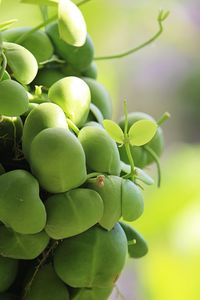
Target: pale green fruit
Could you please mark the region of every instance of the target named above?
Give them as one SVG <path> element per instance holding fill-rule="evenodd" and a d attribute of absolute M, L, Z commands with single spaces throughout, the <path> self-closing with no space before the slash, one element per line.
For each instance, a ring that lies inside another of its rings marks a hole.
<path fill-rule="evenodd" d="M 30 150 L 31 144 L 35 136 L 40 132 L 45 129 L 50 128 L 63 128 L 67 129 L 68 127 L 65 115 L 62 109 L 57 105 L 53 103 L 42 103 L 32 110 L 29 115 L 28 115 L 24 124 L 24 127 L 22 141 L 22 146 L 23 152 L 26 158 L 29 159 L 30 154 Z"/>
<path fill-rule="evenodd" d="M 45 32 L 41 30 L 38 30 L 34 32 L 29 34 L 23 42 L 17 43 L 24 47 L 32 53 L 36 59 L 38 63 L 38 64 L 51 58 L 53 54 L 53 47 L 49 38 Z M 4 41 L 10 42 L 14 42 L 21 36 L 25 34 L 31 30 L 33 28 L 29 27 L 16 27 L 18 28 L 13 28 L 2 32 L 2 37 Z"/>
<path fill-rule="evenodd" d="M 33 234 L 41 231 L 45 227 L 46 221 L 46 213 L 45 208 L 39 196 L 39 185 L 37 181 L 31 174 L 26 171 L 22 170 L 15 170 L 4 174 L 0 176 L 0 220 L 7 226 L 11 227 L 15 231 L 22 234 Z"/>
<path fill-rule="evenodd" d="M 17 274 L 18 266 L 18 261 L 16 260 L 0 256 L 0 291 L 1 293 L 5 291 L 11 286 L 15 279 Z"/>
<path fill-rule="evenodd" d="M 97 127 L 88 126 L 81 129 L 79 133 L 78 137 L 82 145 L 85 152 L 86 158 L 87 167 L 93 171 L 102 172 L 114 175 L 119 175 L 121 170 L 120 163 L 120 158 L 117 146 L 116 144 L 105 130 Z"/>
<path fill-rule="evenodd" d="M 48 218 L 47 219 L 46 231 L 49 236 L 54 239 L 61 239 L 70 237 L 81 233 L 85 231 L 97 223 L 102 218 L 103 212 L 103 202 L 99 194 L 92 190 L 88 189 L 80 189 L 75 189 L 65 193 L 52 196 L 48 198 L 45 204 Z"/>
<path fill-rule="evenodd" d="M 58 277 L 53 269 L 52 265 L 50 264 L 44 266 L 40 269 L 35 277 L 28 293 L 24 299 L 25 300 L 69 300 L 69 294 L 66 286 Z"/>
<path fill-rule="evenodd" d="M 4 42 L 3 45 L 4 52 L 7 59 L 8 65 L 17 81 L 21 83 L 26 85 L 33 81 L 37 73 L 38 69 L 37 61 L 36 60 L 32 53 L 25 48 L 19 45 L 14 43 Z"/>
<path fill-rule="evenodd" d="M 85 182 L 86 178 L 86 174 L 85 155 L 82 147 L 78 139 L 70 132 L 66 129 L 62 128 L 48 128 L 40 132 L 33 140 L 30 151 L 30 163 L 32 171 L 38 180 L 40 184 L 46 191 L 54 193 L 60 193 L 65 192 L 71 189 L 78 187 Z"/>
<path fill-rule="evenodd" d="M 100 176 L 96 178 L 98 179 L 92 179 L 88 185 L 88 187 L 93 189 L 97 192 L 98 192 L 102 199 L 104 204 L 104 209 L 103 216 L 99 222 L 100 225 L 104 228 L 108 230 L 111 230 L 115 224 L 121 218 L 122 212 L 122 197 L 121 192 L 122 178 L 115 176 L 106 176 L 103 178 L 101 183 L 101 176 Z"/>
<path fill-rule="evenodd" d="M 124 220 L 129 221 L 133 221 L 139 218 L 142 214 L 144 210 L 144 202 L 143 195 L 139 187 L 134 183 L 132 181 L 123 179 L 122 183 L 122 187 L 121 191 L 122 195 L 122 215 Z"/>
<path fill-rule="evenodd" d="M 20 234 L 13 231 L 3 226 L 0 226 L 0 255 L 11 258 L 17 259 L 21 259 L 30 260 L 34 259 L 42 253 L 47 246 L 49 242 L 49 238 L 47 234 L 43 231 L 39 233 L 30 235 L 28 234 Z"/>
<path fill-rule="evenodd" d="M 91 95 L 91 102 L 97 106 L 102 113 L 104 117 L 104 118 L 109 119 L 112 117 L 112 102 L 110 97 L 107 91 L 104 86 L 97 81 L 91 78 L 84 77 L 83 80 L 86 82 L 90 89 Z"/>
<path fill-rule="evenodd" d="M 59 1 L 58 10 L 58 27 L 60 36 L 62 40 L 69 44 L 78 47 L 82 47 L 85 42 L 87 34 L 87 30 L 85 21 L 83 16 L 80 10 L 72 1 L 68 0 L 61 0 Z"/>
<path fill-rule="evenodd" d="M 90 107 L 90 92 L 89 88 L 85 82 L 81 79 L 73 76 L 69 76 L 62 79 L 54 83 L 50 88 L 48 94 L 50 100 L 60 106 L 66 114 L 68 118 L 72 120 L 77 126 L 81 126 L 86 122 Z"/>
<path fill-rule="evenodd" d="M 110 231 L 106 231 L 98 226 L 93 227 L 81 234 L 64 240 L 58 247 L 55 252 L 54 261 L 54 267 L 57 274 L 65 283 L 73 287 L 85 287 L 89 288 L 93 287 L 106 288 L 112 288 L 124 266 L 127 252 L 127 240 L 124 232 L 120 225 L 116 224 L 114 228 Z"/>
<path fill-rule="evenodd" d="M 8 79 L 0 82 L 0 114 L 6 116 L 15 117 L 19 116 L 25 112 L 28 108 L 28 96 L 26 91 L 22 85 L 17 82 L 13 80 Z"/>

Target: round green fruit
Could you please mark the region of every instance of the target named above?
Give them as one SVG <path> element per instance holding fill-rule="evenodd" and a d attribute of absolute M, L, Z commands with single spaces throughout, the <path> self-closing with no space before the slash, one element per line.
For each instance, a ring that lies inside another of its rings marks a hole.
<path fill-rule="evenodd" d="M 0 293 L 4 292 L 5 291 L 11 286 L 15 279 L 17 274 L 18 266 L 18 261 L 13 259 L 7 258 L 0 256 Z"/>
<path fill-rule="evenodd" d="M 60 244 L 56 250 L 54 258 L 54 267 L 57 274 L 65 283 L 73 287 L 102 288 L 111 288 L 115 283 L 124 266 L 127 252 L 127 240 L 123 230 L 119 224 L 116 224 L 113 229 L 109 232 L 97 226 L 93 227 L 85 232 L 79 235 L 66 239 Z"/>

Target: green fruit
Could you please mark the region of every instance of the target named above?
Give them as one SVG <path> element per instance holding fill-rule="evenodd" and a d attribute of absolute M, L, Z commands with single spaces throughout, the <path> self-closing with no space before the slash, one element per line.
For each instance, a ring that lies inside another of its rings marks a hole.
<path fill-rule="evenodd" d="M 2 163 L 12 158 L 12 156 L 16 154 L 17 149 L 17 145 L 20 143 L 22 135 L 23 129 L 23 125 L 22 121 L 20 117 L 10 117 L 0 116 L 0 160 Z"/>
<path fill-rule="evenodd" d="M 103 213 L 103 202 L 99 194 L 92 190 L 78 188 L 80 189 L 75 189 L 63 194 L 54 195 L 47 199 L 46 203 L 46 207 L 48 219 L 47 220 L 46 231 L 49 236 L 54 239 L 61 239 L 70 237 L 81 233 L 85 231 L 94 225 L 99 222 L 102 217 Z"/>
<path fill-rule="evenodd" d="M 29 159 L 30 155 L 30 150 L 31 144 L 35 136 L 40 132 L 45 129 L 50 128 L 63 128 L 67 129 L 68 127 L 65 115 L 62 109 L 57 105 L 53 103 L 42 103 L 32 110 L 26 119 L 24 126 L 22 141 L 22 146 L 23 152 L 26 158 Z"/>
<path fill-rule="evenodd" d="M 49 128 L 40 132 L 33 140 L 30 151 L 30 162 L 31 168 L 33 173 L 39 181 L 41 185 L 46 191 L 54 193 L 61 193 L 80 186 L 86 180 L 86 176 L 85 155 L 82 147 L 78 139 L 70 132 L 66 129 L 62 128 Z"/>
<path fill-rule="evenodd" d="M 121 217 L 122 213 L 122 198 L 121 194 L 122 184 L 122 178 L 115 176 L 106 176 L 102 179 L 100 175 L 97 179 L 92 179 L 88 185 L 89 188 L 93 189 L 97 192 L 98 192 L 102 199 L 104 204 L 104 209 L 103 216 L 99 222 L 100 225 L 104 228 L 108 230 L 111 230 Z"/>
<path fill-rule="evenodd" d="M 81 289 L 75 289 L 74 288 L 73 293 L 71 296 L 71 300 L 107 300 L 112 291 L 113 288 L 83 288 Z"/>
<path fill-rule="evenodd" d="M 34 85 L 41 85 L 47 88 L 48 88 L 56 82 L 64 77 L 65 77 L 63 73 L 58 69 L 52 69 L 44 68 L 40 70 L 39 71 L 36 77 L 33 82 Z"/>
<path fill-rule="evenodd" d="M 118 223 L 114 228 L 109 232 L 97 226 L 93 227 L 81 234 L 64 240 L 58 247 L 55 252 L 54 261 L 54 267 L 57 274 L 65 283 L 73 287 L 102 288 L 112 288 L 116 281 L 125 263 L 127 248 L 127 240 L 123 230 Z"/>
<path fill-rule="evenodd" d="M 86 82 L 90 89 L 91 95 L 91 102 L 95 104 L 99 109 L 102 113 L 105 119 L 110 119 L 112 116 L 112 102 L 108 93 L 104 87 L 104 86 L 95 80 L 91 78 L 89 78 L 83 77 L 84 81 Z"/>
<path fill-rule="evenodd" d="M 24 299 L 25 300 L 69 300 L 69 294 L 67 288 L 63 282 L 58 278 L 51 264 L 47 264 L 40 269 L 34 279 L 29 291 Z"/>
<path fill-rule="evenodd" d="M 66 114 L 68 118 L 72 120 L 77 126 L 81 126 L 86 122 L 90 107 L 90 92 L 89 88 L 85 82 L 79 78 L 71 76 L 72 77 L 66 77 L 60 80 L 55 83 L 50 87 L 48 95 L 50 100 L 60 106 Z"/>
<path fill-rule="evenodd" d="M 4 174 L 0 176 L 0 219 L 5 225 L 10 227 L 15 231 L 22 234 L 33 234 L 41 231 L 45 227 L 46 219 L 46 213 L 45 208 L 39 196 L 39 185 L 35 178 L 31 174 L 26 171 L 22 170 L 15 170 Z"/>
<path fill-rule="evenodd" d="M 116 144 L 111 138 L 105 130 L 97 127 L 88 126 L 81 129 L 79 133 L 78 137 L 82 145 L 85 152 L 86 158 L 86 162 L 89 169 L 96 172 L 101 172 L 115 175 L 119 175 L 121 170 L 120 163 L 120 159 L 118 149 Z"/>
<path fill-rule="evenodd" d="M 121 189 L 122 197 L 122 216 L 124 220 L 129 221 L 133 221 L 139 218 L 142 214 L 144 210 L 144 201 L 142 193 L 138 186 L 134 183 L 132 181 L 123 179 L 122 184 L 122 191 Z"/>
<path fill-rule="evenodd" d="M 5 70 L 2 78 L 1 81 L 8 80 L 6 79 L 11 79 L 11 78 L 8 72 L 6 71 Z"/>
<path fill-rule="evenodd" d="M 135 165 L 140 168 L 144 168 L 146 166 L 150 164 L 154 161 L 153 157 L 148 153 L 144 146 L 130 146 L 131 153 L 134 160 Z M 160 156 L 163 150 L 164 146 L 164 141 L 163 136 L 162 129 L 159 127 L 155 135 L 149 143 L 148 143 L 144 145 L 149 147 L 155 152 L 158 157 Z M 129 114 L 128 115 L 128 130 L 131 126 L 131 125 L 138 121 L 142 119 L 146 119 L 148 120 L 155 121 L 152 117 L 144 113 L 140 112 L 134 112 Z M 122 161 L 129 164 L 129 161 L 126 152 L 125 148 L 124 146 L 119 148 L 120 156 Z M 120 127 L 124 130 L 124 116 L 119 123 Z"/>
<path fill-rule="evenodd" d="M 94 57 L 94 48 L 93 43 L 89 35 L 87 35 L 86 40 L 83 46 L 79 47 L 76 47 L 64 42 L 64 41 L 60 39 L 58 30 L 58 26 L 56 22 L 49 25 L 46 30 L 48 35 L 49 35 L 55 48 L 55 52 L 68 63 L 73 66 L 76 70 L 81 71 L 85 71 L 90 65 L 91 64 Z"/>
<path fill-rule="evenodd" d="M 53 54 L 53 47 L 49 38 L 45 32 L 41 30 L 37 30 L 26 37 L 26 39 L 22 42 L 17 43 L 19 44 L 31 52 L 37 60 L 38 64 L 51 58 Z M 20 27 L 16 28 L 13 28 L 2 32 L 2 37 L 4 41 L 9 42 L 14 42 L 21 36 L 25 34 L 31 30 L 33 28 L 29 27 Z"/>
<path fill-rule="evenodd" d="M 15 81 L 11 80 L 5 80 L 1 82 L 0 83 L 0 114 L 12 117 L 16 117 L 19 116 L 25 112 L 28 108 L 28 96 L 26 91 L 22 85 Z"/>
<path fill-rule="evenodd" d="M 148 250 L 148 247 L 146 242 L 142 236 L 130 225 L 123 222 L 119 222 L 122 227 L 126 235 L 127 239 L 129 243 L 128 248 L 129 256 L 133 258 L 138 258 L 142 257 L 147 254 Z"/>
<path fill-rule="evenodd" d="M 0 256 L 0 291 L 1 293 L 5 291 L 11 286 L 14 281 L 17 274 L 18 266 L 18 261 L 13 259 L 7 258 Z"/>
<path fill-rule="evenodd" d="M 59 34 L 60 38 L 66 42 L 67 43 L 73 46 L 80 47 L 85 43 L 87 32 L 86 24 L 83 16 L 79 8 L 71 1 L 60 0 L 58 6 L 58 24 Z"/>
<path fill-rule="evenodd" d="M 33 81 L 37 73 L 38 69 L 37 61 L 36 60 L 32 53 L 22 46 L 19 45 L 14 43 L 4 42 L 3 45 L 4 52 L 7 59 L 8 65 L 12 72 L 12 73 L 16 80 L 23 84 L 28 84 Z"/>
<path fill-rule="evenodd" d="M 30 260 L 34 259 L 42 253 L 47 246 L 49 242 L 49 238 L 47 234 L 43 231 L 39 233 L 31 235 L 27 234 L 23 235 L 15 232 L 3 226 L 0 226 L 0 255 L 11 258 L 17 259 Z"/>
<path fill-rule="evenodd" d="M 30 102 L 29 102 L 27 111 L 22 115 L 21 114 L 21 118 L 23 122 L 24 123 L 27 117 L 31 111 L 39 105 L 38 103 Z"/>
<path fill-rule="evenodd" d="M 94 79 L 97 79 L 97 66 L 95 62 L 93 62 L 88 66 L 87 70 L 86 68 L 82 73 L 82 76 Z"/>

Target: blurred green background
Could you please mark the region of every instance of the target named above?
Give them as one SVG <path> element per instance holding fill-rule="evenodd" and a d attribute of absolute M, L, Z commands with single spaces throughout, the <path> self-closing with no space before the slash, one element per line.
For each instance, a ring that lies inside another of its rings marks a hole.
<path fill-rule="evenodd" d="M 169 111 L 173 117 L 163 127 L 166 140 L 166 150 L 161 159 L 162 169 L 162 185 L 159 190 L 154 186 L 145 190 L 145 214 L 132 225 L 141 232 L 148 242 L 149 246 L 149 255 L 139 260 L 128 260 L 126 267 L 117 285 L 121 292 L 121 297 L 116 289 L 110 299 L 143 300 L 200 300 L 200 294 L 200 144 L 200 9 L 200 2 L 196 0 L 170 0 L 166 1 L 156 0 L 94 0 L 83 6 L 82 10 L 87 21 L 89 31 L 95 44 L 97 56 L 121 52 L 135 46 L 144 41 L 156 32 L 157 28 L 156 17 L 160 8 L 170 10 L 171 14 L 164 24 L 164 32 L 160 38 L 151 45 L 133 55 L 120 60 L 98 62 L 99 75 L 97 79 L 106 86 L 112 96 L 114 111 L 113 118 L 118 119 L 122 111 L 122 102 L 125 97 L 128 101 L 129 111 L 143 111 L 150 114 L 158 119 L 164 111 Z M 41 19 L 40 11 L 34 6 L 23 4 L 16 0 L 3 0 L 0 12 L 1 21 L 11 18 L 19 18 L 17 26 L 26 25 L 36 25 Z M 156 173 L 154 167 L 147 170 L 156 177 Z"/>

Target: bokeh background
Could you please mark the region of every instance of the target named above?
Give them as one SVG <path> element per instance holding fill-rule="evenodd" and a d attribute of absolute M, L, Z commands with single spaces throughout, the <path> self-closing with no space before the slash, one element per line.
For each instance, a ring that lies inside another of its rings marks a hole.
<path fill-rule="evenodd" d="M 148 242 L 149 246 L 149 252 L 147 256 L 138 260 L 128 260 L 124 271 L 110 300 L 124 299 L 129 300 L 200 300 L 200 294 L 200 4 L 199 0 L 170 0 L 166 1 L 156 0 L 93 0 L 81 8 L 88 23 L 88 30 L 94 41 L 96 50 L 96 56 L 121 52 L 137 45 L 149 38 L 157 31 L 157 24 L 156 20 L 159 9 L 171 10 L 170 16 L 164 24 L 164 31 L 161 37 L 151 45 L 128 57 L 118 60 L 98 62 L 99 75 L 98 80 L 104 84 L 112 97 L 114 110 L 113 119 L 118 120 L 122 111 L 123 98 L 127 98 L 129 111 L 143 111 L 158 119 L 164 111 L 170 111 L 171 119 L 163 126 L 166 142 L 166 148 L 161 160 L 162 170 L 162 184 L 159 190 L 156 186 L 145 188 L 145 214 L 132 225 L 141 232 Z M 36 25 L 41 19 L 40 11 L 34 6 L 23 4 L 16 0 L 2 0 L 0 15 L 1 21 L 11 18 L 19 18 L 17 26 L 26 25 Z M 156 178 L 155 167 L 146 170 Z"/>

